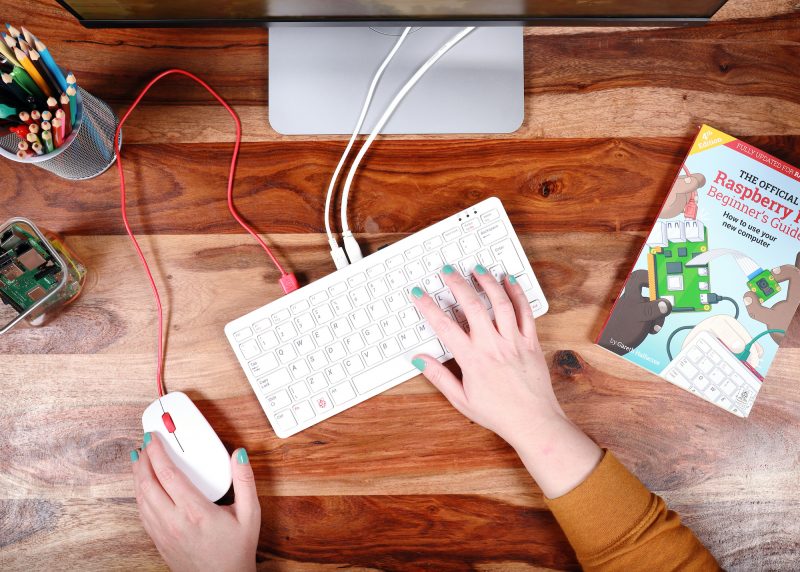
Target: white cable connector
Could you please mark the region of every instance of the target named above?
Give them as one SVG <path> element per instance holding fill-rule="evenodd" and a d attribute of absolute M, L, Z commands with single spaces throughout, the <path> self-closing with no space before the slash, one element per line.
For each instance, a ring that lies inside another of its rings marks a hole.
<path fill-rule="evenodd" d="M 343 240 L 345 249 L 350 263 L 355 263 L 363 258 L 362 252 L 358 243 L 350 230 L 348 230 L 343 232 Z"/>
<path fill-rule="evenodd" d="M 335 239 L 331 239 L 329 242 L 331 248 L 330 252 L 336 268 L 338 270 L 344 268 L 349 265 L 348 258 L 344 249 L 340 246 L 338 244 Z"/>
<path fill-rule="evenodd" d="M 412 88 L 439 59 L 448 51 L 470 33 L 475 30 L 474 26 L 464 28 L 452 37 L 435 52 L 414 74 L 396 95 L 378 121 L 367 139 L 359 151 L 352 164 L 342 190 L 341 213 L 342 234 L 347 238 L 348 234 L 355 243 L 347 221 L 347 211 L 349 191 L 356 172 L 361 161 L 372 143 L 390 118 L 397 107 Z M 347 239 L 345 239 L 345 248 L 350 256 L 350 250 L 347 246 Z"/>
<path fill-rule="evenodd" d="M 340 173 L 365 120 L 367 113 L 379 81 L 386 68 L 395 55 L 410 32 L 412 27 L 406 27 L 398 38 L 393 47 L 380 66 L 373 77 L 361 110 L 357 123 L 330 181 L 325 202 L 325 228 L 331 248 L 331 254 L 337 269 L 345 268 L 349 263 L 345 254 L 334 237 L 330 224 L 331 212 L 331 206 L 337 180 Z"/>

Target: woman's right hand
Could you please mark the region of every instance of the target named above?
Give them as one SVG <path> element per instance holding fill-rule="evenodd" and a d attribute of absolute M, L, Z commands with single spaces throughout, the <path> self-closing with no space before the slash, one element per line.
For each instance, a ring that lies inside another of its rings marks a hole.
<path fill-rule="evenodd" d="M 470 333 L 464 332 L 420 287 L 412 290 L 415 305 L 453 355 L 462 370 L 463 380 L 459 379 L 443 365 L 428 355 L 415 356 L 413 363 L 445 396 L 456 409 L 470 419 L 496 433 L 514 447 L 533 476 L 548 497 L 553 498 L 569 491 L 585 479 L 603 456 L 600 448 L 567 419 L 554 394 L 545 358 L 538 340 L 532 311 L 523 289 L 512 277 L 507 278 L 502 286 L 481 264 L 475 267 L 472 275 L 488 297 L 494 312 L 494 323 L 477 292 L 449 264 L 442 269 L 441 276 L 467 318 Z"/>

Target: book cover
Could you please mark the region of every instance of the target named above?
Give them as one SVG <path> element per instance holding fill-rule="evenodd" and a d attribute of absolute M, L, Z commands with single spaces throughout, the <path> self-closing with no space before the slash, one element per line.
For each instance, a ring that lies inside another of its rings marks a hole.
<path fill-rule="evenodd" d="M 746 418 L 800 302 L 800 170 L 746 143 L 703 124 L 675 180 L 654 225 L 596 343 L 605 348 L 716 405 Z"/>

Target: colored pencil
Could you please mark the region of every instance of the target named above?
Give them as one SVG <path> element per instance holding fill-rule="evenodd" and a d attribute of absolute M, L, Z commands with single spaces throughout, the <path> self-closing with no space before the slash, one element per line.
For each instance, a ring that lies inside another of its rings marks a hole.
<path fill-rule="evenodd" d="M 21 139 L 25 140 L 27 135 L 29 132 L 27 125 L 18 125 L 20 126 L 11 127 L 10 130 L 11 132 L 17 134 Z"/>
<path fill-rule="evenodd" d="M 29 151 L 24 151 L 21 150 L 17 151 L 17 156 L 21 159 L 26 159 L 34 155 L 33 154 L 33 153 Z"/>
<path fill-rule="evenodd" d="M 12 64 L 16 66 L 20 66 L 19 62 L 15 58 L 13 53 L 9 47 L 5 42 L 0 42 L 0 53 Z"/>
<path fill-rule="evenodd" d="M 68 95 L 70 102 L 70 109 L 71 121 L 72 125 L 75 125 L 77 117 L 77 91 L 75 85 L 70 85 L 67 89 L 66 94 Z"/>
<path fill-rule="evenodd" d="M 58 109 L 55 114 L 56 118 L 61 121 L 64 126 L 64 138 L 68 137 L 72 130 L 71 124 L 71 120 L 68 114 L 62 109 Z"/>
<path fill-rule="evenodd" d="M 54 94 L 58 94 L 61 90 L 59 83 L 57 79 L 49 68 L 42 59 L 40 55 L 37 51 L 32 49 L 28 53 L 29 57 L 36 68 L 48 84 Z"/>
<path fill-rule="evenodd" d="M 4 89 L 22 103 L 28 105 L 33 105 L 36 103 L 30 95 L 21 87 L 14 82 L 12 76 L 7 73 L 2 73 L 2 85 Z"/>
<path fill-rule="evenodd" d="M 31 132 L 31 133 L 28 134 L 26 138 L 28 142 L 33 143 L 39 142 L 40 144 L 40 140 L 37 134 Z"/>
<path fill-rule="evenodd" d="M 47 100 L 47 106 L 49 111 L 54 112 L 58 107 L 58 102 L 55 97 L 49 97 Z"/>
<path fill-rule="evenodd" d="M 31 147 L 36 154 L 37 155 L 42 155 L 44 152 L 42 143 L 38 142 L 31 144 Z"/>
<path fill-rule="evenodd" d="M 19 36 L 21 32 L 16 28 L 10 24 L 6 22 L 6 27 L 10 35 L 15 38 Z"/>
<path fill-rule="evenodd" d="M 20 111 L 17 108 L 6 104 L 0 103 L 0 119 L 5 119 L 11 117 L 16 117 Z"/>
<path fill-rule="evenodd" d="M 46 110 L 41 113 L 41 118 L 43 122 L 47 122 L 51 121 L 53 117 L 53 113 L 48 110 Z"/>
<path fill-rule="evenodd" d="M 72 72 L 69 72 L 66 78 L 66 81 L 68 85 L 76 85 L 77 83 L 75 76 Z"/>
<path fill-rule="evenodd" d="M 15 56 L 19 61 L 25 70 L 44 94 L 48 96 L 52 96 L 52 92 L 44 79 L 33 64 L 28 56 L 22 52 L 19 48 L 14 48 L 14 52 Z"/>
<path fill-rule="evenodd" d="M 23 26 L 21 28 L 21 32 L 26 41 L 30 44 L 33 45 L 36 39 L 34 35 L 28 30 Z"/>
<path fill-rule="evenodd" d="M 40 124 L 41 132 L 43 133 L 52 129 L 52 126 L 50 121 L 42 121 L 41 126 Z"/>
<path fill-rule="evenodd" d="M 37 110 L 35 109 L 30 112 L 30 116 L 32 123 L 37 124 L 40 122 L 41 118 L 41 113 Z"/>
<path fill-rule="evenodd" d="M 49 153 L 53 152 L 55 148 L 53 144 L 53 139 L 51 131 L 44 131 L 41 136 L 46 152 Z"/>
<path fill-rule="evenodd" d="M 67 83 L 63 73 L 57 65 L 45 44 L 36 38 L 34 43 L 37 50 L 42 59 L 54 76 L 58 84 L 58 91 L 65 92 L 67 88 Z"/>
<path fill-rule="evenodd" d="M 14 37 L 10 36 L 6 33 L 2 33 L 2 35 L 3 41 L 8 48 L 13 51 L 17 46 L 17 42 Z"/>
<path fill-rule="evenodd" d="M 33 79 L 28 74 L 23 67 L 15 67 L 10 74 L 14 81 L 24 89 L 38 101 L 45 101 L 46 99 L 44 94 Z"/>
<path fill-rule="evenodd" d="M 35 135 L 39 133 L 40 129 L 39 125 L 33 123 L 27 126 L 30 133 L 35 134 Z"/>
<path fill-rule="evenodd" d="M 21 37 L 17 37 L 17 45 L 23 53 L 28 54 L 29 54 L 32 49 L 33 49 L 32 46 Z"/>
<path fill-rule="evenodd" d="M 25 151 L 28 150 L 29 146 L 28 142 L 24 140 L 18 142 L 18 149 L 21 150 Z"/>
<path fill-rule="evenodd" d="M 51 123 L 52 127 L 51 131 L 53 136 L 54 147 L 59 148 L 63 143 L 63 125 L 60 120 L 56 118 Z"/>
<path fill-rule="evenodd" d="M 23 111 L 19 112 L 18 117 L 23 123 L 30 125 L 32 122 L 29 112 L 23 110 Z"/>

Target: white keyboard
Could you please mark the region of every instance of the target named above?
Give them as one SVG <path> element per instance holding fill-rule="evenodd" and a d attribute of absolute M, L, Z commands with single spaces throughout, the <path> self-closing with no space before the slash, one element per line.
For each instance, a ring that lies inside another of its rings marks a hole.
<path fill-rule="evenodd" d="M 666 380 L 740 417 L 748 417 L 761 384 L 759 378 L 720 341 L 711 332 L 701 331 L 691 341 L 660 374 Z"/>
<path fill-rule="evenodd" d="M 452 357 L 412 305 L 410 290 L 417 285 L 426 290 L 453 319 L 466 328 L 466 318 L 438 274 L 446 263 L 452 265 L 467 277 L 479 262 L 499 280 L 512 273 L 527 293 L 535 318 L 545 313 L 549 307 L 499 198 L 490 198 L 389 246 L 227 324 L 224 331 L 277 436 L 286 438 L 419 374 L 410 362 L 414 354 L 425 353 L 443 362 Z M 489 311 L 491 306 L 484 292 L 476 288 Z"/>

